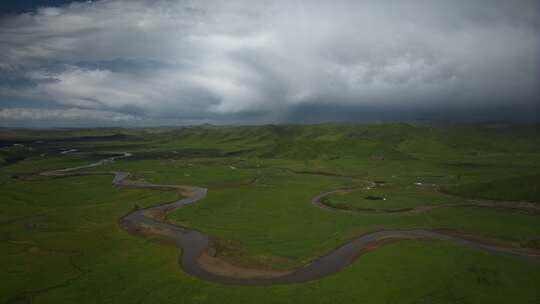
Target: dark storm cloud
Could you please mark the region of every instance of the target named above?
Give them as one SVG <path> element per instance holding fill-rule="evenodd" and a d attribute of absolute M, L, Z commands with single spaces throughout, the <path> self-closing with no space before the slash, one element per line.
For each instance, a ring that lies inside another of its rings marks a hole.
<path fill-rule="evenodd" d="M 75 109 L 93 111 L 96 120 L 101 112 L 105 123 L 115 117 L 123 123 L 153 121 L 251 123 L 298 121 L 363 120 L 376 117 L 395 120 L 445 116 L 454 118 L 485 117 L 485 113 L 504 118 L 529 119 L 539 100 L 539 7 L 535 0 L 509 1 L 492 0 L 454 1 L 427 0 L 405 1 L 276 1 L 271 4 L 252 1 L 147 1 L 110 0 L 71 4 L 57 8 L 42 8 L 32 13 L 4 16 L 0 22 L 0 106 L 23 114 L 24 109 L 15 110 L 14 100 L 24 100 L 20 107 L 49 111 L 61 119 L 60 110 L 50 107 L 51 102 L 66 110 L 66 119 L 76 120 Z M 36 120 L 47 115 L 22 115 L 18 118 Z"/>
<path fill-rule="evenodd" d="M 3 0 L 0 9 L 0 14 L 18 14 L 32 11 L 40 7 L 44 7 L 57 6 L 64 5 L 73 2 L 69 0 L 23 0 L 25 1 L 17 0 Z"/>

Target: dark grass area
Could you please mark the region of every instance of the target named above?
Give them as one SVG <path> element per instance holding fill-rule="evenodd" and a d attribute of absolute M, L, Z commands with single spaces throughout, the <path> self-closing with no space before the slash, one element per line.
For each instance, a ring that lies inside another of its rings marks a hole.
<path fill-rule="evenodd" d="M 357 303 L 477 303 L 534 303 L 539 297 L 540 269 L 533 265 L 440 242 L 417 240 L 387 245 L 366 254 L 341 272 L 317 282 L 290 286 L 256 287 L 225 286 L 203 282 L 186 275 L 178 266 L 179 249 L 136 238 L 119 229 L 116 220 L 136 206 L 143 207 L 174 199 L 174 193 L 115 188 L 109 176 L 84 176 L 54 179 L 34 176 L 38 172 L 88 164 L 102 158 L 105 152 L 126 151 L 135 155 L 88 171 L 130 171 L 134 180 L 168 184 L 199 185 L 210 189 L 207 199 L 172 213 L 168 220 L 204 231 L 220 240 L 217 254 L 236 262 L 279 269 L 298 267 L 364 233 L 384 229 L 445 229 L 513 243 L 529 248 L 537 248 L 540 237 L 540 218 L 533 214 L 485 208 L 442 208 L 419 214 L 390 213 L 357 215 L 317 209 L 311 203 L 312 196 L 334 189 L 372 185 L 364 179 L 377 182 L 374 188 L 328 198 L 329 203 L 357 208 L 405 210 L 423 205 L 449 203 L 472 197 L 509 201 L 538 201 L 540 154 L 537 126 L 496 125 L 436 126 L 401 124 L 358 125 L 349 124 L 276 126 L 166 128 L 148 129 L 0 130 L 0 196 L 0 233 L 2 245 L 0 302 L 76 303 L 252 303 L 254 299 L 262 303 Z M 77 153 L 61 154 L 68 149 L 78 149 Z"/>

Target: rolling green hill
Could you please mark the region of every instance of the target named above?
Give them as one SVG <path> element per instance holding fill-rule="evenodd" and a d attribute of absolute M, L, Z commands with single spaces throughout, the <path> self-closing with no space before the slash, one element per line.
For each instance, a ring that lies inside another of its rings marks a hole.
<path fill-rule="evenodd" d="M 540 174 L 533 174 L 531 175 L 519 176 L 515 177 L 501 178 L 490 181 L 484 182 L 468 183 L 447 187 L 444 192 L 469 197 L 475 197 L 487 199 L 517 201 L 540 202 Z"/>
<path fill-rule="evenodd" d="M 389 123 L 372 125 L 350 124 L 290 125 L 277 126 L 273 125 L 245 127 L 198 127 L 178 129 L 162 135 L 170 140 L 172 134 L 173 142 L 191 146 L 219 146 L 225 149 L 236 149 L 249 150 L 249 155 L 270 158 L 310 159 L 325 158 L 369 158 L 412 159 L 418 156 L 470 155 L 483 154 L 529 152 L 540 151 L 540 138 L 537 125 L 519 126 L 512 125 L 446 126 L 416 125 L 401 123 Z"/>

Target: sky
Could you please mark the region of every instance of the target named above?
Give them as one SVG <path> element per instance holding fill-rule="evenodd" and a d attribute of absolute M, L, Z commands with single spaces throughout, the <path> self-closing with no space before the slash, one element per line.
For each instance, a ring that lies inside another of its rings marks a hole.
<path fill-rule="evenodd" d="M 53 126 L 138 126 L 216 124 L 311 123 L 334 121 L 448 121 L 467 122 L 508 120 L 538 123 L 540 107 L 540 8 L 537 0 L 385 0 L 285 1 L 217 0 L 175 1 L 171 0 L 31 1 L 3 0 L 0 8 L 0 126 L 44 127 Z"/>

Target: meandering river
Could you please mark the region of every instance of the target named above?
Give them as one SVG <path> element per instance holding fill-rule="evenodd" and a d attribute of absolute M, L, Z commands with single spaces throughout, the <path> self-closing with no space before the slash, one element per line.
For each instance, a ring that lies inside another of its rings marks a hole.
<path fill-rule="evenodd" d="M 166 215 L 170 212 L 189 204 L 198 203 L 207 195 L 208 189 L 194 186 L 152 184 L 128 181 L 129 172 L 115 171 L 93 172 L 81 172 L 80 169 L 94 167 L 113 162 L 117 159 L 132 156 L 126 152 L 120 152 L 93 164 L 40 173 L 45 176 L 62 176 L 108 174 L 113 175 L 113 184 L 122 187 L 146 189 L 171 190 L 181 192 L 185 197 L 174 202 L 164 204 L 142 209 L 137 209 L 126 215 L 119 220 L 119 225 L 131 234 L 153 238 L 177 245 L 183 249 L 180 258 L 180 264 L 183 270 L 191 275 L 206 281 L 227 284 L 250 285 L 267 285 L 301 283 L 320 279 L 340 271 L 355 261 L 359 254 L 367 250 L 372 249 L 374 244 L 384 239 L 425 238 L 447 241 L 456 245 L 478 249 L 491 254 L 503 255 L 530 262 L 540 264 L 540 255 L 535 254 L 514 248 L 490 245 L 434 231 L 417 229 L 413 230 L 379 231 L 358 237 L 322 256 L 301 268 L 273 277 L 259 277 L 245 278 L 228 276 L 212 271 L 211 267 L 202 267 L 200 258 L 205 252 L 210 244 L 210 236 L 200 231 L 190 228 L 171 224 L 166 221 Z M 313 205 L 325 209 L 333 208 L 320 203 L 321 198 L 339 190 L 334 190 L 315 196 L 312 200 Z"/>

